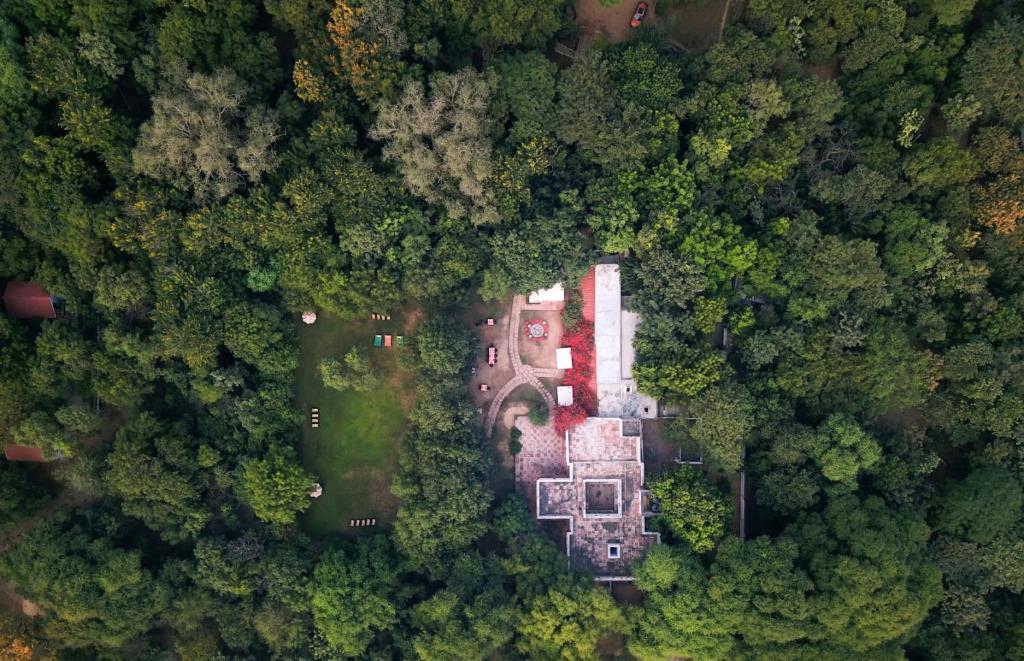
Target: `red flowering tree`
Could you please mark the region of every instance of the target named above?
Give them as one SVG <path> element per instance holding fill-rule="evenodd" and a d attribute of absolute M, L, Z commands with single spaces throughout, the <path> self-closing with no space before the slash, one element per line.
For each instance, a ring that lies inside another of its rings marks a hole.
<path fill-rule="evenodd" d="M 588 416 L 587 410 L 579 403 L 574 401 L 573 405 L 565 406 L 558 406 L 555 413 L 554 422 L 556 432 L 560 435 L 564 434 L 568 430 L 584 421 Z"/>
<path fill-rule="evenodd" d="M 594 349 L 594 328 L 591 322 L 584 320 L 562 335 L 562 345 L 571 348 L 573 366 L 564 373 L 561 385 L 572 386 L 574 405 L 558 407 L 555 414 L 555 429 L 560 434 L 582 422 L 586 417 L 596 411 L 596 394 L 592 388 Z"/>

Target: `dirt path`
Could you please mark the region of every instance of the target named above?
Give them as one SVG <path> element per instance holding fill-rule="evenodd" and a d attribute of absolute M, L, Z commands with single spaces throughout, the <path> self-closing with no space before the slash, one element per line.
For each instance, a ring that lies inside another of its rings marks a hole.
<path fill-rule="evenodd" d="M 510 429 L 514 425 L 516 417 L 529 414 L 530 408 L 526 403 L 520 402 L 512 404 L 507 408 L 502 416 L 502 425 Z"/>
<path fill-rule="evenodd" d="M 724 8 L 722 12 L 718 33 L 717 41 L 720 42 L 723 37 L 724 31 L 728 18 L 731 4 L 731 0 L 726 0 Z"/>
<path fill-rule="evenodd" d="M 10 582 L 2 581 L 0 584 L 0 606 L 9 612 L 22 615 L 29 617 L 35 617 L 39 615 L 41 611 L 38 605 L 18 594 L 16 585 Z"/>

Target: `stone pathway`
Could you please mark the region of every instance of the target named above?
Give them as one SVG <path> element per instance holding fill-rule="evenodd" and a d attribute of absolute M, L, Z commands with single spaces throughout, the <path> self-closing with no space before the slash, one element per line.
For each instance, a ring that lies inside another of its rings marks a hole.
<path fill-rule="evenodd" d="M 518 295 L 514 297 L 507 326 L 508 330 L 508 346 L 509 356 L 515 376 L 504 384 L 496 394 L 489 408 L 485 422 L 485 434 L 490 439 L 501 407 L 508 395 L 521 385 L 529 385 L 539 392 L 552 416 L 554 414 L 555 402 L 550 392 L 540 381 L 538 377 L 557 378 L 561 372 L 554 369 L 539 369 L 522 363 L 519 347 L 520 318 L 526 302 L 525 296 Z"/>

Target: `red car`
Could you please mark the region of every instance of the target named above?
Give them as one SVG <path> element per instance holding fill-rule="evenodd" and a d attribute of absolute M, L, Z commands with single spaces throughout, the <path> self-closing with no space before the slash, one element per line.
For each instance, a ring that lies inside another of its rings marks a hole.
<path fill-rule="evenodd" d="M 635 28 L 639 27 L 647 12 L 649 6 L 647 2 L 639 2 L 636 7 L 635 11 L 630 21 L 631 27 Z"/>

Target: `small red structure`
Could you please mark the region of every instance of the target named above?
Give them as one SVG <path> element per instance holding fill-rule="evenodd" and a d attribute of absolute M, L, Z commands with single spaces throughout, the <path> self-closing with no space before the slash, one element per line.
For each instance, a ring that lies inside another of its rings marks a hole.
<path fill-rule="evenodd" d="M 488 384 L 480 384 L 479 388 L 481 392 L 488 392 L 490 388 Z"/>
<path fill-rule="evenodd" d="M 495 319 L 493 318 L 487 318 L 486 321 L 486 325 L 489 326 L 494 326 L 495 324 Z"/>
<path fill-rule="evenodd" d="M 32 282 L 16 282 L 12 281 L 7 283 L 3 296 L 4 306 L 8 315 L 20 319 L 29 319 L 42 318 L 53 319 L 57 317 L 52 297 L 46 292 L 40 284 Z"/>
<path fill-rule="evenodd" d="M 43 462 L 50 461 L 44 455 L 42 449 L 10 443 L 8 443 L 4 449 L 5 458 L 9 461 L 38 462 Z"/>
<path fill-rule="evenodd" d="M 384 338 L 384 347 L 389 349 L 392 345 L 392 336 L 390 335 L 385 335 Z"/>
<path fill-rule="evenodd" d="M 533 319 L 526 322 L 524 330 L 526 338 L 539 343 L 548 337 L 548 325 L 546 320 L 542 319 Z"/>

